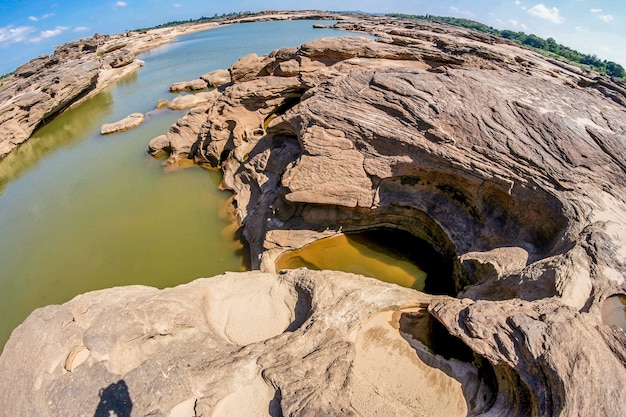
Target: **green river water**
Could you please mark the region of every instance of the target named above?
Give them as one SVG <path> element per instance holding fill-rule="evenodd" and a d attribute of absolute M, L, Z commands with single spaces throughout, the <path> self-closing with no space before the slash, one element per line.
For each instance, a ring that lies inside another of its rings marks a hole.
<path fill-rule="evenodd" d="M 309 40 L 330 36 L 346 36 L 347 32 L 312 28 L 313 21 L 287 21 L 230 25 L 188 35 L 139 57 L 147 63 L 143 68 L 85 103 L 63 114 L 41 129 L 28 141 L 0 162 L 0 347 L 4 346 L 11 332 L 34 309 L 45 305 L 63 303 L 83 292 L 120 285 L 141 284 L 163 288 L 185 283 L 197 278 L 246 268 L 240 245 L 224 213 L 229 193 L 218 190 L 221 174 L 195 167 L 165 174 L 160 161 L 146 155 L 147 145 L 152 138 L 165 132 L 184 112 L 154 109 L 158 99 L 174 97 L 166 91 L 172 83 L 196 78 L 211 70 L 228 67 L 239 58 L 250 53 L 265 54 L 278 47 L 297 46 Z M 133 112 L 147 113 L 145 124 L 133 130 L 112 136 L 100 136 L 99 131 L 101 124 L 118 120 Z"/>
<path fill-rule="evenodd" d="M 164 132 L 185 113 L 155 108 L 157 100 L 174 96 L 166 91 L 172 83 L 196 78 L 209 71 L 230 66 L 237 59 L 252 52 L 263 54 L 280 47 L 297 46 L 306 41 L 326 36 L 346 36 L 346 32 L 312 28 L 313 21 L 287 21 L 232 25 L 188 35 L 141 56 L 146 63 L 144 67 L 83 104 L 64 113 L 38 131 L 31 139 L 0 161 L 0 348 L 4 345 L 14 328 L 38 307 L 66 302 L 80 293 L 115 286 L 139 284 L 161 288 L 175 286 L 198 278 L 247 269 L 243 248 L 235 236 L 235 227 L 226 216 L 229 193 L 218 189 L 222 174 L 194 166 L 166 173 L 160 161 L 146 155 L 148 141 Z M 323 240 L 284 257 L 278 265 L 282 268 L 310 267 L 316 269 L 335 269 L 358 273 L 420 290 L 424 289 L 426 274 L 410 260 L 402 248 L 375 242 L 380 231 L 371 235 L 358 234 Z M 146 113 L 146 122 L 136 129 L 115 135 L 102 136 L 98 133 L 102 124 L 118 120 L 133 112 Z M 385 235 L 383 240 L 389 242 L 400 239 Z"/>

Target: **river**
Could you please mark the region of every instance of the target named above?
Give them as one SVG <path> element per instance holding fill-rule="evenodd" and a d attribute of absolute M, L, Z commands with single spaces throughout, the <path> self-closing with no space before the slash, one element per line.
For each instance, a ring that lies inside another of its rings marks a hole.
<path fill-rule="evenodd" d="M 167 91 L 171 83 L 194 79 L 211 70 L 229 67 L 237 59 L 250 53 L 264 54 L 281 47 L 297 46 L 307 41 L 328 36 L 346 36 L 348 32 L 311 28 L 315 21 L 279 21 L 229 25 L 188 35 L 140 56 L 146 66 L 85 103 L 63 114 L 41 129 L 28 141 L 0 162 L 0 347 L 4 346 L 12 330 L 37 307 L 65 302 L 83 292 L 121 285 L 142 284 L 160 288 L 174 286 L 198 278 L 246 268 L 240 245 L 224 211 L 230 193 L 217 190 L 221 174 L 195 167 L 165 174 L 160 161 L 146 155 L 147 145 L 152 138 L 165 132 L 184 112 L 154 109 L 158 99 L 175 97 Z M 136 129 L 116 135 L 100 136 L 99 131 L 101 124 L 116 121 L 133 112 L 147 113 L 146 122 Z"/>

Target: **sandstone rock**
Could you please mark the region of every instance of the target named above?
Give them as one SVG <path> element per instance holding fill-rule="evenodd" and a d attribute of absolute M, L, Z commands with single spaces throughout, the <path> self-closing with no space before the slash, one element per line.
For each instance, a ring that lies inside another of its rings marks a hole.
<path fill-rule="evenodd" d="M 13 84 L 9 86 L 0 93 L 0 141 L 1 157 L 7 153 L 16 146 L 28 139 L 34 130 L 46 119 L 52 117 L 64 109 L 67 105 L 95 87 L 99 71 L 99 64 L 91 59 L 85 58 L 69 59 L 62 61 L 57 65 L 53 64 L 56 58 L 38 58 L 36 62 L 28 64 L 19 71 L 20 76 L 16 76 L 13 80 Z M 49 63 L 51 67 L 46 68 Z"/>
<path fill-rule="evenodd" d="M 165 134 L 151 141 L 150 152 L 169 151 L 168 163 L 190 159 L 224 170 L 222 187 L 233 191 L 233 213 L 250 250 L 252 267 L 268 271 L 224 276 L 162 291 L 137 286 L 84 295 L 64 305 L 37 310 L 13 335 L 0 358 L 0 375 L 10 381 L 0 393 L 0 407 L 11 415 L 72 414 L 76 410 L 100 410 L 109 395 L 123 396 L 139 415 L 171 415 L 192 412 L 198 415 L 362 415 L 612 416 L 622 414 L 626 376 L 626 336 L 622 330 L 601 321 L 604 300 L 626 292 L 626 178 L 625 149 L 626 115 L 621 84 L 557 65 L 538 54 L 484 34 L 437 24 L 372 17 L 337 25 L 380 35 L 380 43 L 362 38 L 326 39 L 274 52 L 265 57 L 246 56 L 229 68 L 233 84 L 214 91 L 214 99 L 192 109 Z M 453 284 L 437 286 L 450 296 L 434 296 L 342 273 L 298 270 L 275 276 L 273 261 L 279 254 L 325 236 L 370 228 L 399 228 L 427 242 L 450 266 L 448 274 L 433 278 Z M 39 103 L 40 91 L 20 97 L 23 108 Z"/>
<path fill-rule="evenodd" d="M 179 95 L 166 104 L 167 107 L 173 110 L 179 110 L 188 109 L 208 102 L 215 101 L 218 96 L 218 92 L 214 90 L 207 92 L 202 92 L 194 94 Z"/>
<path fill-rule="evenodd" d="M 101 134 L 104 135 L 116 133 L 132 129 L 142 124 L 145 118 L 142 113 L 134 113 L 121 120 L 113 123 L 107 124 L 103 124 L 101 127 Z"/>
<path fill-rule="evenodd" d="M 231 82 L 230 74 L 228 70 L 220 69 L 219 70 L 215 70 L 205 74 L 200 77 L 203 80 L 211 87 L 218 87 L 224 84 Z"/>
<path fill-rule="evenodd" d="M 190 81 L 176 83 L 170 86 L 169 89 L 170 92 L 176 92 L 187 91 L 202 90 L 207 88 L 207 82 L 202 79 L 198 79 Z"/>
<path fill-rule="evenodd" d="M 230 78 L 233 83 L 249 81 L 260 75 L 264 75 L 263 71 L 269 62 L 269 59 L 254 54 L 250 54 L 240 59 L 229 68 Z"/>
<path fill-rule="evenodd" d="M 315 272 L 299 270 L 280 276 L 255 272 L 224 275 L 161 291 L 147 287 L 116 288 L 82 295 L 67 303 L 38 310 L 16 330 L 0 359 L 2 381 L 11 381 L 0 394 L 0 405 L 5 413 L 16 417 L 38 415 L 67 415 L 83 409 L 91 413 L 107 405 L 109 411 L 120 412 L 110 404 L 102 404 L 111 390 L 132 405 L 132 415 L 173 415 L 189 408 L 202 415 L 271 415 L 328 415 L 377 415 L 382 411 L 396 415 L 420 415 L 463 416 L 479 410 L 499 396 L 489 385 L 495 382 L 481 376 L 475 364 L 444 358 L 412 336 L 422 322 L 427 328 L 429 317 L 423 308 L 434 297 L 367 278 L 336 272 Z M 83 360 L 68 367 L 79 351 Z"/>
<path fill-rule="evenodd" d="M 125 49 L 121 49 L 109 55 L 104 61 L 113 68 L 119 68 L 131 64 L 135 59 L 135 54 L 129 50 Z"/>
<path fill-rule="evenodd" d="M 330 234 L 373 228 L 399 228 L 421 238 L 451 262 L 452 289 L 445 290 L 464 299 L 439 299 L 428 308 L 438 321 L 491 365 L 498 380 L 498 398 L 483 407 L 487 415 L 618 415 L 621 399 L 615 388 L 626 382 L 626 338 L 621 331 L 602 324 L 600 309 L 607 296 L 626 293 L 626 199 L 621 191 L 626 184 L 624 137 L 626 127 L 622 85 L 572 70 L 504 41 L 462 29 L 411 21 L 366 20 L 344 26 L 382 35 L 380 43 L 363 38 L 327 39 L 311 42 L 298 48 L 275 51 L 266 57 L 246 56 L 230 68 L 233 84 L 224 88 L 215 103 L 207 109 L 194 145 L 185 145 L 198 162 L 223 168 L 223 187 L 233 191 L 234 213 L 250 250 L 252 267 L 273 272 L 273 262 L 279 254 Z M 378 409 L 366 400 L 379 393 L 392 397 L 385 387 L 360 387 L 358 413 Z M 366 351 L 357 346 L 358 353 L 377 355 L 375 347 Z M 605 381 L 601 375 L 616 369 Z"/>
<path fill-rule="evenodd" d="M 159 99 L 156 105 L 157 110 L 158 109 L 162 109 L 166 107 L 169 103 L 167 99 Z"/>

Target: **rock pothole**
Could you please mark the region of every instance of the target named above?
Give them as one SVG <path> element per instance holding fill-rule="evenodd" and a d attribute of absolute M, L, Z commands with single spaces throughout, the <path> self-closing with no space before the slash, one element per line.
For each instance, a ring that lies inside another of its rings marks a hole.
<path fill-rule="evenodd" d="M 204 301 L 206 320 L 213 329 L 227 341 L 236 345 L 245 346 L 266 340 L 281 334 L 286 331 L 295 331 L 305 322 L 310 312 L 311 297 L 306 291 L 299 287 L 281 283 L 271 275 L 260 274 L 252 279 L 243 279 L 227 284 L 228 288 L 214 290 L 207 294 Z"/>
<path fill-rule="evenodd" d="M 609 297 L 603 302 L 601 310 L 602 320 L 605 325 L 615 326 L 621 329 L 626 334 L 626 294 L 618 294 Z"/>
<path fill-rule="evenodd" d="M 299 249 L 283 253 L 276 261 L 277 270 L 304 267 L 317 270 L 330 269 L 356 273 L 433 294 L 455 295 L 455 283 L 453 279 L 454 260 L 437 252 L 426 242 L 401 229 L 383 227 L 351 232 L 317 240 Z"/>
<path fill-rule="evenodd" d="M 432 325 L 416 317 L 425 318 L 429 314 L 416 308 L 413 312 L 391 311 L 377 314 L 365 323 L 358 335 L 355 345 L 356 352 L 352 374 L 353 386 L 352 407 L 360 416 L 399 415 L 459 416 L 477 415 L 489 409 L 495 397 L 492 381 L 486 383 L 478 368 L 474 364 L 452 359 L 448 359 L 433 353 L 420 342 L 413 338 L 413 333 L 423 334 Z"/>

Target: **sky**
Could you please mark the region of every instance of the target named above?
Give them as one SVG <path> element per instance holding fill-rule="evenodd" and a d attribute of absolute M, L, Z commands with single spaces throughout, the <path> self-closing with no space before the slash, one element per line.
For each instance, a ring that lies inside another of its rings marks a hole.
<path fill-rule="evenodd" d="M 210 0 L 81 0 L 77 1 L 39 0 L 0 0 L 0 74 L 5 74 L 39 55 L 52 53 L 56 45 L 96 34 L 113 34 L 156 25 L 173 20 L 185 20 L 225 13 L 243 11 L 314 9 L 335 11 L 356 10 L 372 13 L 388 13 L 425 14 L 460 17 L 478 21 L 499 29 L 507 29 L 529 33 L 545 38 L 552 37 L 558 42 L 582 53 L 596 54 L 599 58 L 617 62 L 626 68 L 626 0 L 373 0 L 301 0 L 297 2 L 282 0 L 247 1 L 239 0 L 222 1 Z"/>

